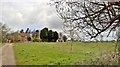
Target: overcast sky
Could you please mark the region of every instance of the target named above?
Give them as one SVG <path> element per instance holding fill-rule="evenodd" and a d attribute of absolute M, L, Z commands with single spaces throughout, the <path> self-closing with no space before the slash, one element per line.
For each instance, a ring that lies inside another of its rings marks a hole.
<path fill-rule="evenodd" d="M 54 7 L 49 5 L 48 4 L 50 0 L 0 0 L 0 9 L 2 8 L 2 10 L 0 10 L 0 18 L 0 22 L 7 24 L 11 29 L 15 31 L 18 30 L 22 29 L 31 28 L 32 30 L 35 29 L 41 29 L 45 27 L 47 27 L 54 30 L 61 31 L 62 31 L 62 22 L 59 17 L 58 17 Z"/>
<path fill-rule="evenodd" d="M 0 9 L 3 9 L 1 10 L 0 11 L 0 22 L 7 24 L 11 29 L 11 30 L 16 31 L 22 29 L 26 30 L 26 28 L 28 28 L 33 29 L 31 30 L 37 29 L 41 30 L 42 28 L 47 27 L 55 31 L 62 32 L 62 20 L 58 17 L 54 7 L 47 4 L 51 1 L 49 0 L 0 0 Z M 109 37 L 108 40 L 113 39 L 114 39 L 113 37 Z M 112 35 L 111 33 L 110 35 Z M 104 39 L 106 39 L 105 37 Z"/>

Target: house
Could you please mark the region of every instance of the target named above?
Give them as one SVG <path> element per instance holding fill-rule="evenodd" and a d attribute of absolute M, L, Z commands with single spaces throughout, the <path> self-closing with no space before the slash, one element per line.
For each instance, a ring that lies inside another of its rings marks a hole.
<path fill-rule="evenodd" d="M 65 41 L 61 38 L 58 38 L 56 42 L 63 42 Z"/>
<path fill-rule="evenodd" d="M 39 31 L 29 32 L 22 32 L 16 31 L 18 32 L 14 32 L 6 36 L 5 42 L 10 42 L 8 43 L 15 42 L 26 42 L 30 41 L 34 40 L 32 41 L 36 40 L 37 37 L 37 42 L 39 40 L 40 42 L 40 37 L 39 33 L 41 33 Z"/>
<path fill-rule="evenodd" d="M 18 39 L 22 42 L 26 42 L 31 40 L 31 38 L 30 33 L 19 33 L 20 39 Z"/>
<path fill-rule="evenodd" d="M 33 40 L 31 41 L 39 42 L 40 41 L 40 37 L 39 32 L 40 34 L 39 30 L 37 30 L 33 32 L 23 33 L 25 32 L 19 33 L 20 39 L 21 42 L 25 42 L 29 41 Z"/>
<path fill-rule="evenodd" d="M 56 42 L 64 42 L 62 33 L 60 32 L 58 35 L 58 40 L 57 38 Z"/>

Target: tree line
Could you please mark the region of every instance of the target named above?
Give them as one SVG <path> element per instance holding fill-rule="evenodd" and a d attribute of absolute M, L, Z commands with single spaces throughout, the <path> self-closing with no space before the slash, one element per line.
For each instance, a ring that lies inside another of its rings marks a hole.
<path fill-rule="evenodd" d="M 25 34 L 29 34 L 25 36 L 27 36 L 27 41 L 38 42 L 56 42 L 59 37 L 59 33 L 56 31 L 51 30 L 46 27 L 41 30 L 35 30 L 35 28 L 32 32 L 31 29 L 27 28 L 26 30 L 21 29 L 20 31 L 16 31 L 14 32 L 10 31 L 10 27 L 9 29 L 8 26 L 5 24 L 0 23 L 1 30 L 0 31 L 1 32 L 0 37 L 0 42 L 6 42 L 8 40 L 12 40 L 12 42 L 20 42 L 20 38 L 21 38 L 20 34 L 22 33 Z M 63 37 L 64 43 L 67 39 L 67 38 L 64 34 Z"/>
<path fill-rule="evenodd" d="M 48 30 L 48 28 L 45 28 L 41 30 L 40 35 L 40 39 L 41 37 L 42 42 L 56 42 L 56 41 L 59 37 L 58 32 L 56 31 Z"/>
<path fill-rule="evenodd" d="M 39 30 L 35 30 L 31 31 L 28 27 L 25 32 L 24 31 L 22 28 L 20 31 L 20 33 L 30 33 L 32 34 L 32 37 L 27 39 L 30 41 L 32 40 L 34 42 L 41 42 L 39 41 L 44 42 L 56 42 L 56 41 L 59 37 L 58 32 L 56 31 L 50 30 L 46 27 L 44 28 L 40 31 Z"/>

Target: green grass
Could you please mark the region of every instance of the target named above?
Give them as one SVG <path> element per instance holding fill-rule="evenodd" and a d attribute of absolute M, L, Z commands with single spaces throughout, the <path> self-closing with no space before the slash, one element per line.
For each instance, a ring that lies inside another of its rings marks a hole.
<path fill-rule="evenodd" d="M 2 47 L 2 43 L 0 43 L 0 47 Z"/>
<path fill-rule="evenodd" d="M 73 42 L 72 51 L 71 48 L 71 42 L 59 43 L 55 43 L 51 42 L 51 43 L 46 42 L 42 42 L 36 43 L 31 42 L 29 43 L 15 43 L 14 47 L 16 62 L 19 65 L 25 65 L 23 64 L 27 65 L 28 63 L 28 65 L 32 64 L 37 65 L 64 65 L 68 64 L 70 65 L 74 64 L 78 64 L 82 61 L 85 60 L 89 60 L 89 59 L 94 57 L 102 52 L 107 51 L 113 51 L 115 47 L 114 43 L 110 42 L 96 42 L 98 43 L 90 42 L 86 43 L 78 42 Z"/>
<path fill-rule="evenodd" d="M 5 43 L 0 42 L 0 46 L 1 48 L 4 44 Z"/>

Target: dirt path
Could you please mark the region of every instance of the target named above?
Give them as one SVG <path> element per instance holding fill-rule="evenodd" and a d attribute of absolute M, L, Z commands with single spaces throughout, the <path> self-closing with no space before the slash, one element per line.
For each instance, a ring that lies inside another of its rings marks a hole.
<path fill-rule="evenodd" d="M 14 54 L 13 47 L 12 43 L 7 43 L 2 47 L 0 49 L 0 58 L 1 56 L 0 60 L 1 58 L 3 59 L 1 60 L 0 61 L 0 66 L 1 64 L 4 65 L 15 65 L 15 59 Z"/>
<path fill-rule="evenodd" d="M 2 47 L 0 47 L 0 67 L 2 66 Z"/>

